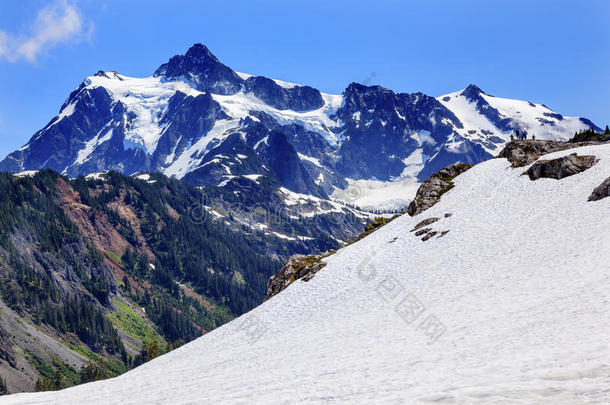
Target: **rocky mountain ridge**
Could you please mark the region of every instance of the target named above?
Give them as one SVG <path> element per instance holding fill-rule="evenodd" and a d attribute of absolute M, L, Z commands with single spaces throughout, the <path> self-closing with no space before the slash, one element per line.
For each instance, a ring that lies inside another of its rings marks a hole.
<path fill-rule="evenodd" d="M 115 72 L 100 72 L 88 78 L 69 96 L 56 117 L 24 146 L 0 163 L 0 170 L 16 172 L 49 168 L 71 177 L 109 170 L 130 174 L 138 172 L 160 172 L 199 185 L 231 185 L 226 180 L 259 176 L 277 180 L 279 185 L 295 192 L 326 198 L 347 187 L 350 181 L 378 180 L 384 182 L 408 179 L 421 182 L 442 168 L 454 163 L 477 163 L 498 153 L 516 128 L 526 129 L 539 139 L 567 140 L 577 131 L 597 127 L 587 119 L 565 117 L 542 105 L 490 96 L 473 84 L 461 91 L 436 98 L 420 93 L 397 93 L 382 87 L 351 83 L 341 95 L 325 94 L 314 88 L 237 72 L 220 62 L 204 45 L 196 44 L 183 55 L 174 56 L 149 78 L 131 78 Z M 345 202 L 357 204 L 358 198 Z"/>

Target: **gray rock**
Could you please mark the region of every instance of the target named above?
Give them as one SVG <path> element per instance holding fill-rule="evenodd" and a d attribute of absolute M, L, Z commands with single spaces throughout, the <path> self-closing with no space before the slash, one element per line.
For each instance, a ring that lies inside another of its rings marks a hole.
<path fill-rule="evenodd" d="M 265 298 L 265 301 L 281 292 L 295 281 L 301 279 L 305 281 L 311 280 L 317 272 L 327 265 L 322 259 L 336 253 L 332 250 L 319 255 L 301 255 L 299 254 L 291 256 L 278 272 L 270 278 Z"/>
<path fill-rule="evenodd" d="M 420 236 L 427 233 L 431 231 L 431 228 L 423 228 L 415 232 L 415 236 Z"/>
<path fill-rule="evenodd" d="M 541 160 L 534 163 L 524 174 L 527 174 L 531 180 L 536 180 L 542 178 L 552 178 L 557 180 L 580 173 L 592 167 L 596 162 L 596 157 L 592 155 L 579 156 L 575 153 L 560 158 L 549 160 Z"/>
<path fill-rule="evenodd" d="M 541 156 L 549 153 L 595 144 L 599 144 L 604 142 L 565 142 L 541 140 L 529 140 L 525 141 L 514 141 L 507 144 L 502 151 L 498 154 L 497 158 L 505 158 L 512 163 L 512 167 L 524 167 L 536 161 Z"/>
<path fill-rule="evenodd" d="M 9 335 L 6 330 L 0 326 L 0 360 L 6 361 L 12 368 L 16 368 L 17 363 L 14 354 L 13 345 L 10 339 Z"/>
<path fill-rule="evenodd" d="M 597 201 L 610 196 L 610 177 L 609 177 L 597 187 L 594 190 L 590 196 L 589 195 L 588 201 Z"/>
<path fill-rule="evenodd" d="M 437 234 L 439 233 L 436 231 L 431 231 L 433 232 L 428 232 L 422 239 L 422 241 L 426 241 L 428 240 Z"/>
<path fill-rule="evenodd" d="M 195 44 L 189 49 L 185 55 L 177 55 L 173 57 L 166 63 L 162 65 L 155 71 L 154 76 L 163 78 L 167 80 L 175 80 L 183 78 L 189 81 L 200 91 L 226 95 L 235 94 L 240 90 L 244 80 L 232 70 L 221 62 L 209 51 L 207 47 L 201 44 Z"/>
<path fill-rule="evenodd" d="M 437 217 L 430 217 L 418 223 L 410 232 L 413 232 L 423 227 L 431 224 L 441 219 Z"/>
<path fill-rule="evenodd" d="M 291 88 L 286 88 L 279 85 L 273 80 L 260 76 L 254 76 L 247 79 L 244 84 L 244 89 L 247 93 L 251 93 L 269 105 L 281 110 L 285 110 L 290 109 L 296 111 L 301 111 L 314 110 L 320 108 L 325 104 L 321 94 L 318 90 L 308 86 L 295 86 Z"/>
<path fill-rule="evenodd" d="M 443 168 L 433 175 L 420 186 L 414 199 L 410 204 L 407 211 L 410 216 L 414 216 L 428 209 L 437 203 L 440 199 L 442 195 L 454 187 L 453 179 L 470 168 L 472 165 L 460 163 Z"/>

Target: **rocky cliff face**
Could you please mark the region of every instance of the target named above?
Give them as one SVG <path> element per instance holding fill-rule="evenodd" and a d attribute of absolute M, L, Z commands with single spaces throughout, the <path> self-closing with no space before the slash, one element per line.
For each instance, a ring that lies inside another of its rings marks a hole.
<path fill-rule="evenodd" d="M 434 98 L 421 93 L 409 94 L 397 94 L 390 90 L 377 86 L 367 86 L 353 83 L 348 86 L 343 95 L 343 104 L 335 115 L 343 124 L 339 129 L 345 140 L 337 151 L 340 157 L 337 167 L 340 173 L 349 178 L 365 179 L 374 178 L 385 181 L 400 177 L 405 167 L 403 160 L 409 157 L 417 150 L 423 155 L 430 157 L 436 155 L 439 147 L 452 132 L 453 125 L 461 125 L 453 113 L 446 108 Z"/>
<path fill-rule="evenodd" d="M 320 91 L 311 87 L 298 85 L 282 86 L 275 81 L 262 76 L 253 76 L 245 80 L 244 85 L 244 89 L 245 93 L 253 95 L 268 105 L 280 110 L 306 111 L 319 109 L 324 105 L 324 101 L 321 95 Z"/>

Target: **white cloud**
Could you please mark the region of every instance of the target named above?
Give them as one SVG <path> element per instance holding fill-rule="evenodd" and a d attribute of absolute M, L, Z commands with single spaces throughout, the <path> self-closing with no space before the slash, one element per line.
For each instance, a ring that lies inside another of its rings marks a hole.
<path fill-rule="evenodd" d="M 8 38 L 7 34 L 2 31 L 0 31 L 0 58 L 4 56 L 6 54 L 8 47 Z"/>
<path fill-rule="evenodd" d="M 93 24 L 84 20 L 76 6 L 65 0 L 56 0 L 54 3 L 38 11 L 37 16 L 26 35 L 12 35 L 0 30 L 0 57 L 13 62 L 23 59 L 34 63 L 41 52 L 47 52 L 58 45 L 65 43 L 78 43 L 92 35 Z"/>

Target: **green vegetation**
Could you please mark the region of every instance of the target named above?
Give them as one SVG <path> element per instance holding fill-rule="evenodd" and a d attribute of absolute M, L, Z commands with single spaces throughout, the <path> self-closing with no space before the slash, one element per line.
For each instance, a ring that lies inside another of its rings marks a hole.
<path fill-rule="evenodd" d="M 234 278 L 235 282 L 241 285 L 244 285 L 246 282 L 242 274 L 238 271 L 234 271 Z"/>
<path fill-rule="evenodd" d="M 402 215 L 404 212 L 399 213 L 401 214 L 396 214 L 389 218 L 385 217 L 376 217 L 370 222 L 365 226 L 363 233 L 358 236 L 354 241 L 350 242 L 350 244 L 358 241 L 372 233 L 381 227 L 392 221 Z"/>
<path fill-rule="evenodd" d="M 67 345 L 70 349 L 80 354 L 88 359 L 92 362 L 99 366 L 101 365 L 105 368 L 107 373 L 109 377 L 117 376 L 129 370 L 129 367 L 122 361 L 118 359 L 110 357 L 111 358 L 105 358 L 100 355 L 93 352 L 82 346 L 78 345 Z"/>
<path fill-rule="evenodd" d="M 108 258 L 119 265 L 122 266 L 122 261 L 120 256 L 111 251 L 106 251 L 105 253 Z"/>
<path fill-rule="evenodd" d="M 294 269 L 290 277 L 290 283 L 296 282 L 297 277 L 300 278 L 304 275 L 300 273 L 304 269 L 312 267 L 315 263 L 322 263 L 322 267 L 326 267 L 326 263 L 322 262 L 322 257 L 318 255 L 308 255 L 299 260 L 300 261 L 294 264 Z M 333 251 L 329 251 L 332 254 L 336 253 Z"/>
<path fill-rule="evenodd" d="M 36 313 L 35 320 L 53 327 L 62 333 L 74 333 L 82 341 L 95 351 L 100 352 L 103 350 L 112 355 L 119 354 L 125 361 L 127 357 L 125 350 L 116 330 L 108 319 L 93 305 L 79 299 L 68 298 L 59 305 L 52 305 L 44 303 L 39 307 Z"/>
<path fill-rule="evenodd" d="M 90 362 L 82 368 L 80 372 L 80 376 L 79 383 L 86 383 L 105 379 L 110 378 L 110 374 L 109 374 L 107 369 L 104 365 L 99 363 Z"/>
<path fill-rule="evenodd" d="M 367 224 L 365 228 L 365 232 L 371 231 L 376 229 L 387 224 L 389 221 L 389 219 L 385 217 L 376 217 L 371 222 Z"/>
<path fill-rule="evenodd" d="M 596 132 L 592 129 L 589 129 L 576 132 L 574 136 L 569 142 L 575 142 L 598 141 L 603 141 L 610 140 L 610 129 L 607 125 L 603 133 Z"/>
<path fill-rule="evenodd" d="M 0 172 L 0 298 L 10 307 L 33 324 L 52 328 L 72 342 L 78 338 L 82 344 L 70 344 L 71 348 L 91 361 L 78 371 L 56 359 L 50 362 L 33 353 L 28 353 L 28 360 L 42 375 L 36 385 L 37 390 L 59 389 L 80 383 L 114 376 L 196 338 L 247 311 L 262 302 L 268 279 L 280 266 L 280 262 L 266 257 L 261 242 L 263 235 L 256 233 L 235 232 L 205 216 L 200 222 L 190 219 L 189 209 L 207 198 L 201 190 L 160 175 L 153 175 L 156 182 L 152 184 L 111 172 L 105 180 L 68 179 L 48 170 L 44 170 L 31 177 L 18 178 L 10 174 Z M 109 250 L 99 251 L 62 208 L 63 190 L 71 186 L 80 195 L 82 204 L 87 204 L 86 216 L 78 221 L 90 221 L 91 228 L 112 226 L 131 246 L 120 256 Z M 127 354 L 118 330 L 141 341 L 144 346 L 136 357 Z M 135 214 L 137 227 L 110 207 L 121 203 Z M 108 264 L 108 259 L 122 267 L 125 277 Z M 127 301 L 145 309 L 147 321 Z"/>
<path fill-rule="evenodd" d="M 74 385 L 78 383 L 80 379 L 79 374 L 74 368 L 62 362 L 54 357 L 51 364 L 49 364 L 44 360 L 30 351 L 26 351 L 26 358 L 31 365 L 39 372 L 41 376 L 36 383 L 36 390 L 39 391 L 56 390 L 66 388 Z"/>
<path fill-rule="evenodd" d="M 464 172 L 473 166 L 472 164 L 460 163 L 452 165 L 453 170 L 455 174 L 453 175 L 446 175 L 444 171 L 442 170 L 433 175 L 433 177 L 436 177 L 445 182 L 449 184 L 449 186 L 443 193 L 448 191 L 455 186 L 453 180 L 460 174 Z"/>
<path fill-rule="evenodd" d="M 27 359 L 33 367 L 37 369 L 41 376 L 36 383 L 36 391 L 42 391 L 57 390 L 70 387 L 78 384 L 110 378 L 119 375 L 127 370 L 121 362 L 121 367 L 117 367 L 116 360 L 104 361 L 102 358 L 95 361 L 90 361 L 77 372 L 74 368 L 56 359 L 53 360 L 51 366 L 39 357 L 28 351 Z"/>
<path fill-rule="evenodd" d="M 108 316 L 114 326 L 128 335 L 140 340 L 145 345 L 151 342 L 156 342 L 165 346 L 165 341 L 153 330 L 148 325 L 144 319 L 140 316 L 128 305 L 122 302 L 117 298 L 113 298 L 113 304 L 117 311 L 109 314 Z"/>
<path fill-rule="evenodd" d="M 171 296 L 179 299 L 179 288 L 175 280 L 182 280 L 191 284 L 196 292 L 228 308 L 232 314 L 239 315 L 259 304 L 262 300 L 268 279 L 279 268 L 280 262 L 270 260 L 256 251 L 249 240 L 241 234 L 234 232 L 204 216 L 201 221 L 193 221 L 189 215 L 189 208 L 200 204 L 204 197 L 199 189 L 161 175 L 153 175 L 155 183 L 151 184 L 110 171 L 105 182 L 76 180 L 72 184 L 90 205 L 104 212 L 122 234 L 132 235 L 131 226 L 111 209 L 107 208 L 108 203 L 122 198 L 139 217 L 141 230 L 147 245 L 155 254 L 157 258 L 154 269 L 141 265 L 137 277 L 163 289 Z M 235 284 L 232 279 L 235 270 L 243 275 L 244 284 Z M 122 263 L 126 269 L 134 270 L 134 260 Z M 169 205 L 179 215 L 175 220 L 168 210 Z M 125 238 L 135 246 L 139 246 L 141 242 L 130 240 L 131 236 Z M 211 274 L 209 267 L 218 270 Z M 95 188 L 97 193 L 90 193 Z"/>

